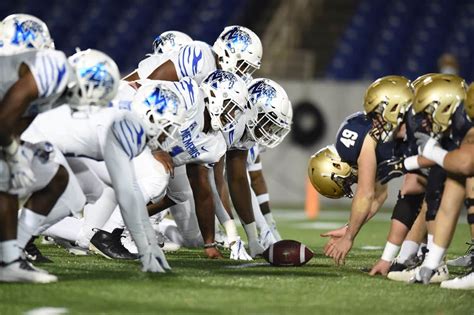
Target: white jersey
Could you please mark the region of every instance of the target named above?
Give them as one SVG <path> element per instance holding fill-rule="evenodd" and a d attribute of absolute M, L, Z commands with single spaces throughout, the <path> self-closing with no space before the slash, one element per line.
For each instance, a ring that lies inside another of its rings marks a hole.
<path fill-rule="evenodd" d="M 177 75 L 180 80 L 186 77 L 190 77 L 200 84 L 209 73 L 217 69 L 216 66 L 216 58 L 211 46 L 204 42 L 200 41 L 194 41 L 187 45 L 183 46 L 178 50 L 172 51 L 157 55 L 152 55 L 140 62 L 137 71 L 138 74 L 141 79 L 145 79 L 157 68 L 166 61 L 171 60 L 175 67 Z"/>
<path fill-rule="evenodd" d="M 86 116 L 81 113 L 75 113 L 66 105 L 57 108 L 41 114 L 37 116 L 28 129 L 22 135 L 26 140 L 34 143 L 37 142 L 35 138 L 46 139 L 52 143 L 67 157 L 87 157 L 96 160 L 104 160 L 104 150 L 108 135 L 110 131 L 120 145 L 122 150 L 126 153 L 129 159 L 139 155 L 143 150 L 146 144 L 146 137 L 145 130 L 141 123 L 135 115 L 128 111 L 115 108 L 104 108 L 95 113 Z"/>
<path fill-rule="evenodd" d="M 212 164 L 218 162 L 227 150 L 227 146 L 224 137 L 221 132 L 217 132 L 212 130 L 206 133 L 203 132 L 204 124 L 204 112 L 205 106 L 202 92 L 195 81 L 189 78 L 185 78 L 177 82 L 167 82 L 170 88 L 181 98 L 182 102 L 186 108 L 187 113 L 186 122 L 179 128 L 179 142 L 172 145 L 163 144 L 171 156 L 175 166 L 178 166 L 190 163 L 203 164 Z"/>
<path fill-rule="evenodd" d="M 0 99 L 2 99 L 14 83 L 18 81 L 19 77 L 19 71 L 21 64 L 26 64 L 34 77 L 38 91 L 38 98 L 32 102 L 26 111 L 23 116 L 26 117 L 34 116 L 52 108 L 56 100 L 61 96 L 65 89 L 72 71 L 68 65 L 66 57 L 63 52 L 55 50 L 40 50 L 30 49 L 24 52 L 13 54 L 0 54 Z"/>

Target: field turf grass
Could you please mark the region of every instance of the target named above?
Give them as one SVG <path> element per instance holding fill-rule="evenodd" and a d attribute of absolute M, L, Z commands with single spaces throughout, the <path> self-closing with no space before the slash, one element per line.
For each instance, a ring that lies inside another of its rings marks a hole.
<path fill-rule="evenodd" d="M 175 253 L 166 254 L 173 271 L 167 274 L 147 274 L 140 272 L 138 262 L 121 262 L 107 260 L 98 256 L 76 257 L 53 245 L 39 245 L 44 253 L 55 262 L 40 266 L 60 277 L 59 283 L 41 285 L 0 283 L 0 314 L 18 314 L 41 307 L 51 307 L 66 308 L 70 314 L 95 313 L 137 314 L 142 313 L 165 314 L 386 314 L 474 314 L 474 291 L 462 291 L 441 289 L 438 285 L 411 285 L 394 282 L 380 277 L 370 277 L 359 269 L 371 266 L 380 256 L 382 250 L 362 250 L 363 245 L 383 246 L 389 224 L 387 220 L 375 220 L 367 225 L 359 235 L 345 265 L 337 268 L 331 260 L 321 254 L 325 241 L 318 236 L 323 230 L 298 226 L 306 221 L 302 218 L 290 218 L 279 217 L 278 221 L 281 234 L 287 239 L 298 239 L 316 252 L 315 258 L 303 267 L 282 268 L 266 266 L 243 268 L 227 268 L 246 263 L 228 260 L 207 260 L 200 249 L 183 249 Z M 448 254 L 450 258 L 464 253 L 466 249 L 465 240 L 469 238 L 468 226 L 462 223 L 458 228 L 454 242 Z M 317 220 L 344 223 L 343 215 L 338 218 Z M 463 273 L 462 269 L 451 268 L 451 275 L 459 275 Z M 263 258 L 256 261 L 263 263 Z"/>

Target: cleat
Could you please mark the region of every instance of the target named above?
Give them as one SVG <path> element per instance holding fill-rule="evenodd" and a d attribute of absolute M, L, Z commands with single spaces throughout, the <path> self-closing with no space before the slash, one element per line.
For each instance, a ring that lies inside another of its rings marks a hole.
<path fill-rule="evenodd" d="M 134 260 L 138 259 L 138 255 L 130 253 L 123 245 L 121 241 L 123 229 L 115 228 L 112 233 L 98 229 L 92 238 L 90 242 L 89 249 L 93 252 L 102 256 L 108 259 L 113 259 Z"/>
<path fill-rule="evenodd" d="M 42 283 L 46 283 L 57 282 L 58 278 L 55 276 L 50 274 L 43 270 L 41 271 L 38 270 L 30 264 L 27 260 L 21 258 L 8 264 L 0 265 L 0 282 L 21 282 Z"/>
<path fill-rule="evenodd" d="M 469 267 L 473 266 L 472 261 L 474 257 L 474 241 L 470 241 L 472 242 L 466 242 L 467 245 L 469 245 L 468 249 L 464 255 L 451 260 L 447 260 L 447 265 L 451 266 L 462 267 Z"/>
<path fill-rule="evenodd" d="M 226 248 L 224 249 L 229 249 L 230 247 L 227 236 L 220 228 L 217 228 L 215 232 L 215 240 L 219 247 Z"/>
<path fill-rule="evenodd" d="M 410 269 L 406 269 L 402 271 L 398 272 L 388 272 L 387 278 L 391 280 L 409 283 L 413 283 L 416 275 L 422 267 L 418 265 L 418 267 Z M 434 272 L 429 283 L 439 283 L 445 280 L 449 279 L 449 272 L 447 266 L 446 267 L 445 263 L 432 272 Z M 423 280 L 419 277 L 420 281 Z"/>
<path fill-rule="evenodd" d="M 399 272 L 404 270 L 408 268 L 409 267 L 405 264 L 401 263 L 398 263 L 395 259 L 389 269 L 389 273 L 392 272 Z"/>
<path fill-rule="evenodd" d="M 470 290 L 474 289 L 474 270 L 464 276 L 455 278 L 450 280 L 443 281 L 440 286 L 441 288 L 452 289 L 463 289 Z"/>
<path fill-rule="evenodd" d="M 25 255 L 28 261 L 38 263 L 52 263 L 53 261 L 48 258 L 49 257 L 44 256 L 34 243 L 36 237 L 32 237 L 28 242 L 25 247 L 24 250 Z"/>
<path fill-rule="evenodd" d="M 426 285 L 429 284 L 432 277 L 435 273 L 435 271 L 424 266 L 419 267 L 421 268 L 417 268 L 417 272 L 416 270 L 414 277 L 408 282 L 413 283 L 421 283 Z"/>
<path fill-rule="evenodd" d="M 178 250 L 182 247 L 180 245 L 170 240 L 167 236 L 160 232 L 157 232 L 158 245 L 161 247 L 163 251 L 168 252 L 173 252 Z"/>
<path fill-rule="evenodd" d="M 253 260 L 248 254 L 245 249 L 244 243 L 239 237 L 236 241 L 231 243 L 230 248 L 231 252 L 230 257 L 231 260 L 244 260 L 249 261 Z"/>

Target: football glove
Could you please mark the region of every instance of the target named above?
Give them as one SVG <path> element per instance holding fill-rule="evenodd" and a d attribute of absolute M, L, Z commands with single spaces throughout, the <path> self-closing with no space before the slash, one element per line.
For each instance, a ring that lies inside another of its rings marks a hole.
<path fill-rule="evenodd" d="M 253 260 L 250 256 L 246 251 L 244 246 L 244 242 L 239 237 L 236 241 L 231 243 L 230 248 L 231 252 L 230 257 L 230 259 L 235 260 L 247 260 L 245 261 Z"/>
<path fill-rule="evenodd" d="M 386 184 L 391 180 L 398 177 L 402 176 L 408 172 L 404 165 L 404 158 L 394 157 L 392 159 L 386 160 L 380 163 L 377 167 L 377 180 L 382 184 Z"/>
<path fill-rule="evenodd" d="M 29 148 L 19 144 L 16 140 L 13 140 L 11 144 L 7 147 L 4 147 L 5 156 L 5 160 L 10 168 L 11 184 L 11 193 L 15 194 L 22 190 L 31 186 L 35 181 L 35 177 L 33 172 L 30 167 L 30 165 L 34 155 L 34 152 Z"/>

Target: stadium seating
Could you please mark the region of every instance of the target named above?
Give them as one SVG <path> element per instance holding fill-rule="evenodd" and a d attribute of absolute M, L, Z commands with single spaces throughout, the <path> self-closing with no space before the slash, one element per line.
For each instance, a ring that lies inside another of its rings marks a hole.
<path fill-rule="evenodd" d="M 407 0 L 361 0 L 358 8 L 340 41 L 331 63 L 328 66 L 326 74 L 328 78 L 345 80 L 362 79 L 372 79 L 389 74 L 399 73 L 412 79 L 423 73 L 437 71 L 437 59 L 443 52 L 450 52 L 458 58 L 462 76 L 471 81 L 474 77 L 474 68 L 471 60 L 474 55 L 474 21 L 472 17 L 474 13 L 474 2 L 466 0 L 421 0 L 417 1 Z"/>
<path fill-rule="evenodd" d="M 22 0 L 18 1 L 0 1 L 0 14 L 4 17 L 13 13 L 27 13 L 37 16 L 46 22 L 56 43 L 56 47 L 72 55 L 76 47 L 100 49 L 109 54 L 117 63 L 124 74 L 134 69 L 139 61 L 152 50 L 152 43 L 155 37 L 165 31 L 173 29 L 185 32 L 195 39 L 204 41 L 212 45 L 224 26 L 235 23 L 245 8 L 246 1 L 228 0 L 211 0 L 206 2 L 197 0 L 175 0 L 171 1 L 145 0 L 128 1 L 120 0 L 84 0 L 80 1 L 42 0 Z"/>

